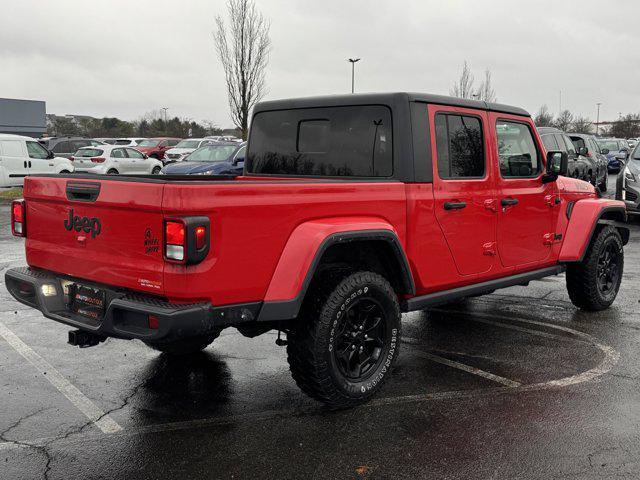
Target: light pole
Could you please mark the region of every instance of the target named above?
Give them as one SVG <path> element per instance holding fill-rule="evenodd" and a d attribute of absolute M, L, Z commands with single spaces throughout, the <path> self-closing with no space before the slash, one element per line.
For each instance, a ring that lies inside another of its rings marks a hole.
<path fill-rule="evenodd" d="M 168 131 L 167 120 L 167 113 L 168 107 L 161 107 L 161 111 L 162 109 L 164 112 L 165 131 L 165 135 Z"/>
<path fill-rule="evenodd" d="M 599 123 L 600 107 L 602 104 L 603 103 L 599 102 L 595 105 L 597 105 L 597 112 L 596 131 L 596 136 L 600 135 L 599 134 Z"/>
<path fill-rule="evenodd" d="M 350 58 L 349 57 L 348 62 L 350 62 L 352 66 L 352 95 L 354 92 L 354 79 L 355 63 L 361 60 L 360 58 Z"/>

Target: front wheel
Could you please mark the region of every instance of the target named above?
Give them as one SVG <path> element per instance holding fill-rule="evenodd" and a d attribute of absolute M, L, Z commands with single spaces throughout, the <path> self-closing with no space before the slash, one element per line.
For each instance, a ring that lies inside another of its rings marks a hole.
<path fill-rule="evenodd" d="M 357 272 L 343 278 L 319 282 L 305 301 L 301 315 L 293 329 L 289 331 L 287 351 L 291 373 L 298 386 L 309 396 L 324 403 L 333 408 L 346 408 L 366 402 L 379 390 L 390 371 L 398 355 L 401 329 L 401 314 L 396 294 L 387 280 L 378 274 L 370 272 Z"/>
<path fill-rule="evenodd" d="M 597 233 L 582 262 L 569 265 L 566 276 L 568 292 L 571 300 L 574 305 L 582 309 L 592 311 L 598 311 L 606 309 L 613 303 L 617 295 L 622 280 L 624 261 L 623 243 L 620 233 L 615 227 L 606 226 Z"/>
<path fill-rule="evenodd" d="M 162 167 L 157 166 L 153 168 L 152 173 L 153 175 L 157 175 L 160 174 L 161 168 Z"/>

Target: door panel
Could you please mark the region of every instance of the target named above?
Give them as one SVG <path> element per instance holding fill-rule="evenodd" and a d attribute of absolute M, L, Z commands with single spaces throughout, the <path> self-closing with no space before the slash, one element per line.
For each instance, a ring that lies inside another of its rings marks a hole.
<path fill-rule="evenodd" d="M 489 272 L 495 264 L 496 219 L 493 171 L 486 146 L 486 140 L 489 136 L 486 113 L 468 109 L 430 105 L 429 114 L 432 142 L 434 205 L 436 218 L 451 252 L 458 272 L 462 276 L 481 274 Z M 484 161 L 484 165 L 478 163 L 479 158 Z"/>
<path fill-rule="evenodd" d="M 554 208 L 560 208 L 556 203 L 557 195 L 557 187 L 554 182 L 543 184 L 541 178 L 544 170 L 543 149 L 542 144 L 532 124 L 525 122 L 522 117 L 493 113 L 489 113 L 489 117 L 494 145 L 497 150 L 498 164 L 496 183 L 499 211 L 498 218 L 497 237 L 498 251 L 502 265 L 506 267 L 526 267 L 549 259 L 555 238 L 553 223 Z"/>

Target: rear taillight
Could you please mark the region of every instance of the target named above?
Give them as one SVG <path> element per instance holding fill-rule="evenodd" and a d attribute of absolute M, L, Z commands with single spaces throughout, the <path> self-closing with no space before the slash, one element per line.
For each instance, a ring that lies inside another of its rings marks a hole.
<path fill-rule="evenodd" d="M 210 246 L 210 222 L 208 217 L 182 217 L 184 218 L 166 219 L 164 225 L 164 258 L 170 261 L 188 264 L 195 264 L 201 262 L 207 256 Z"/>
<path fill-rule="evenodd" d="M 75 161 L 75 157 L 74 156 L 70 156 L 69 159 L 72 163 L 73 162 Z"/>
<path fill-rule="evenodd" d="M 26 205 L 24 200 L 17 200 L 12 202 L 11 215 L 11 221 L 12 235 L 20 237 L 26 237 Z"/>
<path fill-rule="evenodd" d="M 178 221 L 167 221 L 165 224 L 165 255 L 167 259 L 178 261 L 184 261 L 185 257 L 185 224 Z"/>
<path fill-rule="evenodd" d="M 103 163 L 105 162 L 105 158 L 101 157 L 93 157 L 90 159 L 92 163 Z"/>

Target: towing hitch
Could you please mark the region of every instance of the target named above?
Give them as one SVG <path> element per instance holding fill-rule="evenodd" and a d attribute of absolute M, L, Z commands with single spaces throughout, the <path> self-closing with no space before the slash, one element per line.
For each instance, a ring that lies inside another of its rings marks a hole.
<path fill-rule="evenodd" d="M 98 345 L 100 343 L 105 341 L 106 337 L 87 332 L 80 330 L 74 330 L 68 332 L 68 344 L 82 348 L 86 348 Z"/>

